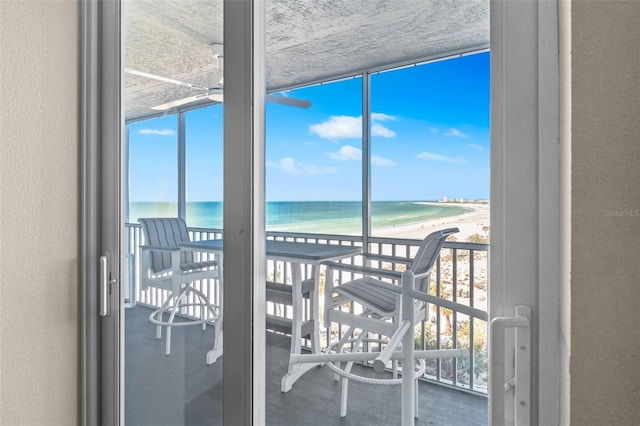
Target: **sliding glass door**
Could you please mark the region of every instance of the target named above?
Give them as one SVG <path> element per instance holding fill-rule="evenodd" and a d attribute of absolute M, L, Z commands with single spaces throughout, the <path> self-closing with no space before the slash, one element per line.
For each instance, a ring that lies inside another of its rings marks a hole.
<path fill-rule="evenodd" d="M 362 49 L 361 30 L 389 19 L 398 31 L 411 27 L 395 19 L 400 12 L 382 3 L 370 23 L 357 28 L 338 10 L 311 2 L 293 10 L 288 2 L 183 0 L 174 2 L 117 0 L 85 3 L 85 99 L 87 128 L 84 158 L 86 204 L 84 214 L 87 266 L 85 345 L 85 418 L 89 423 L 158 425 L 225 424 L 231 425 L 304 423 L 309 413 L 329 415 L 338 422 L 339 392 L 335 392 L 332 374 L 321 369 L 299 369 L 294 361 L 309 350 L 317 354 L 336 330 L 320 327 L 320 296 L 324 293 L 321 261 L 300 261 L 300 253 L 270 251 L 269 240 L 298 238 L 298 244 L 328 244 L 339 248 L 341 256 L 353 257 L 352 248 L 393 261 L 416 253 L 408 243 L 398 251 L 399 228 L 373 204 L 393 201 L 396 210 L 404 200 L 383 199 L 408 189 L 400 181 L 390 185 L 387 171 L 395 166 L 399 175 L 424 181 L 424 169 L 411 173 L 408 161 L 385 142 L 401 140 L 400 130 L 410 121 L 389 109 L 390 82 L 383 75 L 392 62 L 353 65 L 357 51 L 375 52 L 368 57 L 386 57 L 382 50 Z M 551 198 L 540 172 L 552 162 L 534 149 L 541 144 L 536 131 L 546 130 L 537 117 L 538 74 L 535 37 L 538 19 L 536 2 L 496 2 L 492 7 L 493 26 L 491 63 L 492 119 L 491 146 L 470 140 L 470 135 L 485 141 L 486 132 L 451 126 L 434 129 L 466 151 L 465 157 L 448 145 L 446 153 L 427 148 L 414 153 L 414 162 L 445 163 L 449 173 L 471 157 L 486 165 L 486 150 L 491 152 L 492 168 L 467 177 L 466 190 L 480 185 L 485 192 L 487 173 L 491 173 L 491 201 L 500 214 L 491 217 L 491 277 L 469 265 L 469 289 L 451 286 L 452 300 L 471 299 L 470 308 L 490 306 L 492 317 L 515 315 L 513 307 L 524 304 L 533 308 L 531 345 L 532 365 L 554 356 L 537 348 L 549 326 L 535 313 L 549 288 L 538 285 L 543 247 L 554 249 L 550 228 L 539 217 Z M 549 380 L 534 368 L 528 383 L 499 396 L 493 413 L 538 418 L 537 408 Z M 490 361 L 474 359 L 470 363 L 429 363 L 426 374 L 469 391 L 486 392 Z M 269 58 L 281 67 L 298 62 L 298 69 L 267 88 L 269 36 L 266 15 L 275 23 L 308 22 L 295 28 L 307 37 L 313 56 L 295 53 L 300 44 L 287 38 L 288 31 L 278 32 L 277 49 Z M 452 334 L 451 340 L 476 348 L 475 334 L 485 347 L 487 330 L 468 317 L 447 314 L 448 305 L 432 312 L 436 330 Z M 319 17 L 340 27 L 350 38 L 341 47 L 361 46 L 322 64 L 339 66 L 324 75 L 307 75 L 309 58 L 338 51 L 315 42 L 327 36 Z M 403 400 L 398 387 L 381 393 L 373 411 L 360 405 L 369 425 L 400 414 L 377 412 L 383 402 Z M 485 243 L 490 231 L 483 218 L 473 223 L 474 247 L 484 246 L 480 261 L 489 262 Z M 512 334 L 507 334 L 502 360 L 517 362 Z M 422 328 L 417 346 L 448 348 L 429 339 L 428 324 Z M 454 51 L 395 63 L 404 66 L 452 56 Z M 423 2 L 407 2 L 416 9 L 403 18 L 411 21 L 417 12 L 432 16 Z M 284 350 L 267 346 L 267 326 L 271 337 L 286 337 Z M 450 196 L 444 193 L 416 198 L 409 208 Z M 460 254 L 461 241 L 447 243 L 452 266 Z M 313 384 L 307 370 L 327 379 L 322 390 Z M 266 101 L 278 104 L 267 110 L 268 118 L 280 118 L 264 131 Z M 353 16 L 365 23 L 372 15 L 347 7 Z M 332 399 L 331 410 L 318 407 L 324 391 Z M 475 286 L 474 274 L 482 274 L 484 300 Z M 488 17 L 488 5 L 480 5 L 472 12 Z M 487 49 L 486 41 L 457 54 Z M 487 52 L 475 58 L 488 68 Z M 278 409 L 287 410 L 288 417 L 276 417 Z M 270 368 L 278 362 L 284 376 Z M 486 197 L 468 192 L 476 202 Z M 391 232 L 395 246 L 385 246 Z M 532 393 L 519 400 L 525 387 Z M 493 290 L 485 294 L 490 277 Z"/>
<path fill-rule="evenodd" d="M 87 287 L 87 313 L 100 318 L 86 322 L 86 420 L 88 424 L 167 425 L 250 424 L 255 367 L 251 350 L 252 334 L 258 325 L 252 324 L 253 282 L 261 281 L 261 267 L 240 267 L 248 258 L 250 266 L 264 264 L 259 248 L 263 239 L 263 209 L 253 213 L 251 197 L 263 197 L 261 175 L 247 183 L 244 172 L 260 153 L 264 89 L 259 80 L 261 63 L 255 61 L 253 38 L 264 14 L 260 3 L 209 1 L 148 2 L 129 0 L 83 3 L 85 70 L 84 102 L 87 112 L 85 157 L 87 206 L 85 222 L 87 242 L 96 246 L 95 254 L 88 254 L 88 264 L 95 262 L 96 285 Z M 230 310 L 223 328 L 224 308 Z"/>

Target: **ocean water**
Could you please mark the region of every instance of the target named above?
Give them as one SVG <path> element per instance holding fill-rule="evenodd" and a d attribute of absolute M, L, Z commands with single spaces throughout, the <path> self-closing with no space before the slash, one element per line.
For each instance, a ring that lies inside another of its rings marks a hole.
<path fill-rule="evenodd" d="M 273 201 L 266 204 L 266 230 L 271 231 L 280 231 L 359 235 L 361 231 L 361 202 L 343 201 L 315 201 L 293 202 Z M 460 214 L 469 211 L 463 206 L 440 205 L 432 202 L 420 201 L 373 201 L 372 206 L 372 228 L 377 229 L 426 221 Z M 186 208 L 187 225 L 191 227 L 216 228 L 223 228 L 222 217 L 222 202 L 188 202 Z M 165 202 L 131 202 L 127 223 L 135 223 L 139 217 L 162 217 L 177 216 L 177 203 Z"/>

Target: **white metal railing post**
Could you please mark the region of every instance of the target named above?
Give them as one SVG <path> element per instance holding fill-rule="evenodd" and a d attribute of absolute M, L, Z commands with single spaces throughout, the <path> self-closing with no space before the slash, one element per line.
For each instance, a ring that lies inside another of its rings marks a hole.
<path fill-rule="evenodd" d="M 530 405 L 531 370 L 530 351 L 531 333 L 530 329 L 531 307 L 523 305 L 517 305 L 515 311 L 515 317 L 498 317 L 491 320 L 490 349 L 491 369 L 489 386 L 490 396 L 490 421 L 492 426 L 500 426 L 505 425 L 505 397 L 507 388 L 515 387 L 515 403 L 514 412 L 516 426 L 530 426 L 531 403 Z M 505 333 L 507 328 L 516 328 L 515 349 L 515 378 L 505 381 L 505 345 L 506 340 Z"/>
<path fill-rule="evenodd" d="M 402 346 L 403 357 L 402 364 L 402 401 L 401 422 L 402 426 L 410 426 L 414 425 L 415 408 L 415 400 L 414 395 L 415 391 L 414 364 L 414 332 L 413 328 L 414 322 L 414 301 L 411 295 L 414 289 L 414 273 L 410 270 L 406 270 L 402 275 L 401 281 L 402 289 L 401 303 L 402 313 L 402 320 L 410 324 L 409 330 L 403 335 Z"/>

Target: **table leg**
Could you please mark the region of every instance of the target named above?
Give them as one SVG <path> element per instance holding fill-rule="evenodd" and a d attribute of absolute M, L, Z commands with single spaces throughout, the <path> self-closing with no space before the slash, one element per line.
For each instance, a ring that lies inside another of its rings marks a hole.
<path fill-rule="evenodd" d="M 224 319 L 223 310 L 224 306 L 223 301 L 224 299 L 223 294 L 224 290 L 223 275 L 223 254 L 217 255 L 218 267 L 219 294 L 218 307 L 218 317 L 215 321 L 214 326 L 214 344 L 212 349 L 207 352 L 206 359 L 206 364 L 212 364 L 216 362 L 219 357 L 223 355 L 223 317 Z"/>
<path fill-rule="evenodd" d="M 302 313 L 303 308 L 302 285 L 302 271 L 303 265 L 298 263 L 292 263 L 292 285 L 293 307 L 292 338 L 290 354 L 300 354 L 301 350 L 302 326 L 303 322 Z M 318 318 L 319 304 L 318 298 L 319 278 L 319 266 L 313 265 L 314 286 L 310 295 L 311 301 L 311 317 L 310 319 L 313 323 L 313 329 L 311 333 L 311 344 L 313 353 L 319 353 L 320 349 L 319 340 L 319 329 Z M 293 363 L 290 357 L 288 372 L 283 378 L 281 384 L 281 391 L 284 392 L 291 390 L 293 383 L 305 373 L 319 364 L 309 364 L 311 363 L 299 364 Z"/>
<path fill-rule="evenodd" d="M 313 321 L 313 329 L 311 337 L 311 343 L 312 353 L 317 354 L 321 351 L 320 345 L 319 314 L 319 299 L 320 265 L 314 265 L 312 267 L 312 273 L 314 282 L 312 294 L 310 294 L 311 311 L 310 316 L 310 320 Z"/>

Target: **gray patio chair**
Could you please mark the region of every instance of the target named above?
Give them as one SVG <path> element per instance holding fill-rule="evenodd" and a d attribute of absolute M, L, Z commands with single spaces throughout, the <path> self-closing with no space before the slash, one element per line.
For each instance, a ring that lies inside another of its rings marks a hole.
<path fill-rule="evenodd" d="M 439 256 L 442 247 L 447 237 L 458 232 L 458 228 L 450 228 L 434 232 L 425 237 L 413 259 L 381 255 L 370 255 L 364 258 L 364 266 L 331 262 L 324 262 L 327 268 L 325 286 L 325 305 L 324 318 L 328 345 L 325 351 L 339 353 L 347 349 L 352 353 L 366 350 L 365 344 L 384 344 L 387 340 L 371 337 L 377 335 L 390 337 L 396 332 L 401 315 L 401 297 L 397 287 L 402 278 L 402 272 L 383 268 L 382 264 L 408 264 L 407 268 L 416 276 L 427 277 L 414 281 L 414 288 L 419 291 L 426 292 L 429 280 L 428 275 Z M 347 410 L 348 384 L 349 378 L 371 384 L 396 384 L 398 370 L 397 361 L 392 361 L 393 379 L 378 379 L 362 378 L 351 373 L 353 362 L 349 362 L 343 367 L 340 363 L 328 364 L 336 374 L 336 381 L 342 376 L 340 416 L 345 417 Z M 427 304 L 416 300 L 415 305 L 414 325 L 426 318 Z M 336 342 L 331 342 L 331 323 L 336 323 L 347 327 L 347 332 Z M 340 285 L 334 286 L 334 275 L 336 271 L 348 272 L 353 277 L 358 277 Z M 379 268 L 367 267 L 367 263 L 378 263 Z M 361 311 L 355 310 L 356 306 L 361 306 Z M 417 395 L 417 380 L 414 394 Z M 413 364 L 409 372 L 414 373 Z"/>
<path fill-rule="evenodd" d="M 191 241 L 185 221 L 180 218 L 142 218 L 138 220 L 142 226 L 145 244 L 141 247 L 141 290 L 151 287 L 167 291 L 166 299 L 161 306 L 149 315 L 149 320 L 156 325 L 156 338 L 161 339 L 162 327 L 166 327 L 166 354 L 170 354 L 171 340 L 171 328 L 175 326 L 186 326 L 202 324 L 204 330 L 207 323 L 218 319 L 219 306 L 212 306 L 206 294 L 190 284 L 198 281 L 218 278 L 217 262 L 213 260 L 197 261 L 193 252 L 180 248 L 180 243 Z M 185 310 L 189 307 L 199 307 L 200 317 L 195 317 Z M 174 321 L 176 315 L 182 313 L 183 321 Z M 165 313 L 169 315 L 168 320 L 164 318 Z"/>

